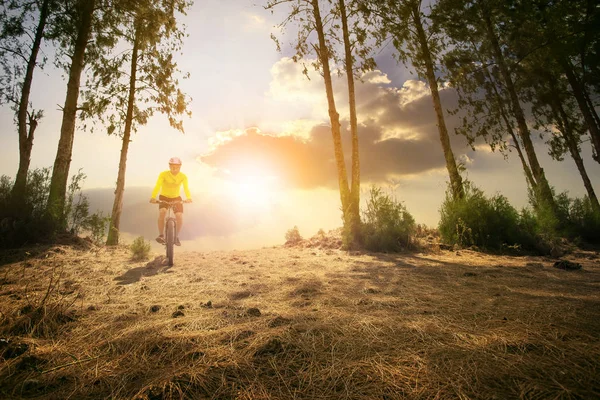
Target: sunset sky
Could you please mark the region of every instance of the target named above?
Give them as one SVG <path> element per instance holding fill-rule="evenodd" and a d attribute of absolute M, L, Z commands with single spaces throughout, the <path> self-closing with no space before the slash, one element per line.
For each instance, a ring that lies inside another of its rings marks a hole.
<path fill-rule="evenodd" d="M 181 89 L 193 98 L 190 107 L 193 117 L 184 119 L 185 135 L 173 130 L 164 116 L 156 114 L 133 138 L 128 155 L 125 202 L 122 230 L 130 237 L 142 234 L 148 239 L 155 237 L 155 206 L 146 204 L 158 174 L 167 168 L 168 158 L 178 155 L 183 161 L 182 172 L 187 173 L 194 203 L 186 206 L 186 220 L 182 237 L 185 246 L 206 250 L 257 247 L 283 243 L 285 231 L 297 224 L 303 237 L 311 237 L 321 228 L 327 230 L 342 226 L 332 142 L 323 80 L 314 72 L 309 80 L 301 73 L 303 66 L 290 61 L 289 45 L 279 54 L 270 36 L 272 32 L 281 37 L 275 26 L 284 19 L 285 6 L 275 15 L 254 4 L 258 0 L 198 0 L 184 19 L 188 34 L 179 63 L 180 70 L 190 73 L 190 78 L 181 82 Z M 377 54 L 378 69 L 365 75 L 356 88 L 360 128 L 359 133 L 363 200 L 372 183 L 382 186 L 404 203 L 419 224 L 436 225 L 448 179 L 428 87 L 405 67 L 397 65 L 388 47 Z M 93 206 L 110 209 L 121 144 L 119 137 L 77 130 L 70 173 L 82 168 L 87 177 L 85 186 Z M 468 178 L 489 195 L 502 192 L 517 209 L 526 205 L 526 184 L 517 156 L 512 152 L 507 160 L 483 146 L 473 153 L 462 138 L 452 134 L 453 148 L 457 157 L 467 165 Z M 32 155 L 32 168 L 52 166 L 56 155 L 66 83 L 61 74 L 49 65 L 43 72 L 36 70 L 32 100 L 35 108 L 45 109 L 45 115 L 36 132 Z M 560 192 L 568 189 L 571 196 L 583 197 L 585 190 L 573 161 L 568 158 L 563 162 L 552 161 L 538 138 L 538 155 L 549 182 Z M 18 165 L 18 142 L 11 109 L 5 106 L 0 109 L 1 136 L 0 174 L 15 176 Z M 346 78 L 335 76 L 334 88 L 343 128 L 348 126 Z M 600 166 L 592 161 L 589 147 L 583 150 L 584 161 L 596 190 L 600 190 Z M 444 108 L 449 109 L 456 107 L 456 96 L 452 89 L 442 89 L 441 95 Z M 345 150 L 349 162 L 349 134 L 345 132 Z M 451 133 L 457 121 L 450 116 L 447 120 Z"/>

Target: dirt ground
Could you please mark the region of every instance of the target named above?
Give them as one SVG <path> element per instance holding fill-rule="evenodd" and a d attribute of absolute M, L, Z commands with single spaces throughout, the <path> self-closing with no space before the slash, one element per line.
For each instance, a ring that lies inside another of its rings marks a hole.
<path fill-rule="evenodd" d="M 0 398 L 87 399 L 496 399 L 600 399 L 600 253 L 576 249 L 560 258 L 491 255 L 468 250 L 445 250 L 389 254 L 341 251 L 333 246 L 283 246 L 244 251 L 208 252 L 177 248 L 175 265 L 168 268 L 162 255 L 154 254 L 146 261 L 133 261 L 127 247 L 105 248 L 83 242 L 0 254 Z M 560 269 L 565 266 L 582 267 L 575 270 Z"/>

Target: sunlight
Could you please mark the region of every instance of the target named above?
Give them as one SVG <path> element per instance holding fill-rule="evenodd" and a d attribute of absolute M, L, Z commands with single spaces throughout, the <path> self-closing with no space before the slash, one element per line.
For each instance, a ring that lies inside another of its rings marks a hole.
<path fill-rule="evenodd" d="M 237 176 L 236 182 L 232 182 L 230 186 L 230 195 L 235 199 L 237 204 L 245 211 L 258 211 L 270 209 L 274 204 L 276 200 L 277 184 L 278 178 L 272 175 L 260 174 L 244 173 L 243 176 Z"/>

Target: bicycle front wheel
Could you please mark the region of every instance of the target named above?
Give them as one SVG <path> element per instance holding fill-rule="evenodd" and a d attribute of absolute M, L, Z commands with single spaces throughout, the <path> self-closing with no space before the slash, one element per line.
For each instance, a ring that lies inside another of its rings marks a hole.
<path fill-rule="evenodd" d="M 174 245 L 176 234 L 176 225 L 174 219 L 168 219 L 166 226 L 166 253 L 168 261 L 168 265 L 171 266 L 173 265 L 174 255 Z"/>

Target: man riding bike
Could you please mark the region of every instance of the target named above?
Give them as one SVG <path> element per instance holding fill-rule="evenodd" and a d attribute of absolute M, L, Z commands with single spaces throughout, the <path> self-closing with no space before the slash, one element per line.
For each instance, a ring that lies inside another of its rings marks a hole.
<path fill-rule="evenodd" d="M 164 236 L 165 218 L 167 210 L 167 205 L 161 202 L 180 202 L 173 206 L 177 223 L 177 229 L 175 241 L 175 245 L 180 246 L 179 233 L 183 225 L 183 208 L 182 199 L 180 193 L 182 184 L 186 197 L 185 203 L 191 203 L 192 201 L 188 186 L 188 181 L 187 176 L 180 171 L 182 163 L 178 157 L 174 157 L 169 160 L 169 170 L 160 173 L 158 179 L 151 196 L 150 203 L 159 203 L 159 210 L 158 225 L 159 235 L 156 239 L 157 243 L 165 244 Z M 159 192 L 161 193 L 157 201 L 156 198 Z"/>

